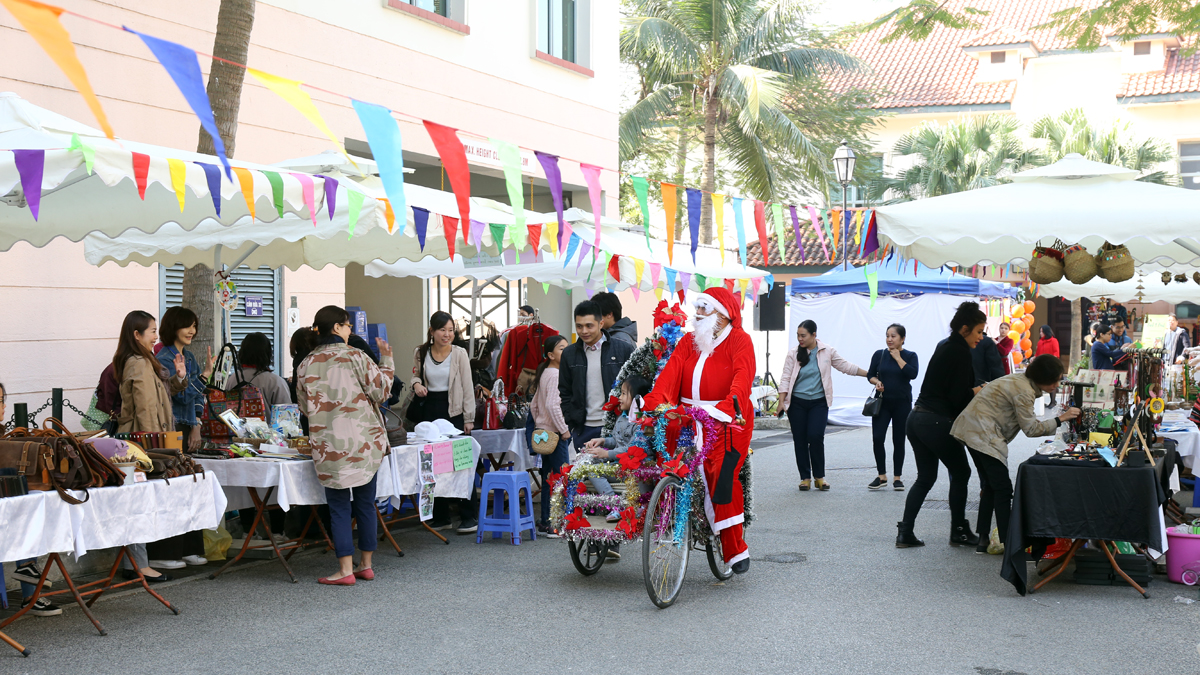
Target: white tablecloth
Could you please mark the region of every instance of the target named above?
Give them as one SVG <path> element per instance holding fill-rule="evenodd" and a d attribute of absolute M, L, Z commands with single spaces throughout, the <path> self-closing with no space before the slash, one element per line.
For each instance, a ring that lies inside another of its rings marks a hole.
<path fill-rule="evenodd" d="M 89 501 L 79 505 L 68 504 L 54 491 L 0 499 L 0 521 L 3 525 L 3 533 L 0 537 L 0 561 L 15 561 L 55 552 L 72 551 L 77 559 L 90 550 L 139 543 L 147 543 L 201 529 L 217 528 L 226 509 L 226 499 L 218 478 L 210 474 L 175 478 L 170 481 L 156 480 L 125 486 L 89 489 Z M 68 491 L 74 496 L 82 499 L 83 491 Z"/>
<path fill-rule="evenodd" d="M 1163 417 L 1163 424 L 1157 433 L 1161 436 L 1176 441 L 1177 451 L 1181 460 L 1186 467 L 1194 469 L 1195 460 L 1200 454 L 1200 429 L 1188 418 L 1188 411 L 1167 411 Z M 1183 429 L 1178 431 L 1167 430 L 1168 428 Z"/>
<path fill-rule="evenodd" d="M 490 454 L 496 456 L 502 465 L 512 461 L 515 470 L 522 471 L 541 468 L 541 455 L 531 455 L 526 445 L 524 429 L 515 430 L 502 429 L 498 430 L 473 430 L 470 436 L 479 443 L 481 454 Z"/>
<path fill-rule="evenodd" d="M 419 456 L 422 445 L 393 446 L 391 455 L 393 471 L 392 478 L 399 487 L 396 496 L 418 494 L 420 490 Z M 470 466 L 458 471 L 435 474 L 434 497 L 444 497 L 469 498 L 472 492 L 476 473 L 475 469 L 480 455 L 481 447 L 479 442 L 471 437 L 472 457 Z M 399 506 L 399 498 L 393 500 L 393 506 Z"/>

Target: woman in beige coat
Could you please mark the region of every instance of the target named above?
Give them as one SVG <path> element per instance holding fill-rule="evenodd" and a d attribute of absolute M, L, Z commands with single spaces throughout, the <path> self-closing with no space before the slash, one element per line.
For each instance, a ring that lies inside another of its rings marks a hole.
<path fill-rule="evenodd" d="M 1077 418 L 1081 414 L 1078 408 L 1069 408 L 1055 418 L 1040 421 L 1034 414 L 1034 403 L 1045 393 L 1055 393 L 1064 370 L 1061 360 L 1054 356 L 1043 355 L 1034 358 L 1024 372 L 1004 376 L 991 382 L 975 395 L 965 409 L 956 419 L 951 429 L 951 435 L 966 444 L 977 468 L 981 485 L 981 493 L 977 531 L 980 535 L 976 553 L 987 553 L 991 517 L 994 509 L 1001 541 L 1007 537 L 1013 492 L 1007 461 L 1009 444 L 1020 431 L 1029 437 L 1053 435 L 1060 422 Z"/>

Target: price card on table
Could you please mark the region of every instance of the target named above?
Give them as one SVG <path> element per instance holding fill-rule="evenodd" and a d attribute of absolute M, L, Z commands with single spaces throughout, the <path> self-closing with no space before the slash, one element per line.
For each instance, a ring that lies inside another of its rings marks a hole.
<path fill-rule="evenodd" d="M 454 469 L 452 444 L 448 442 L 441 443 L 435 443 L 428 446 L 433 456 L 433 470 L 434 474 L 452 473 Z"/>
<path fill-rule="evenodd" d="M 458 471 L 470 467 L 472 463 L 472 451 L 471 440 L 468 438 L 459 438 L 452 441 L 453 449 L 453 470 Z"/>

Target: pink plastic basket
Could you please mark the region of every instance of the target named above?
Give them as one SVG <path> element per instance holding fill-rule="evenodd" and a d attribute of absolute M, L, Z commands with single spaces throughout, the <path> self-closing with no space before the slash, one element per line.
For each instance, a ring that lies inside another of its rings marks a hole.
<path fill-rule="evenodd" d="M 1182 577 L 1183 567 L 1200 562 L 1200 535 L 1181 532 L 1176 532 L 1174 527 L 1167 529 L 1168 547 L 1166 554 L 1166 567 L 1169 581 L 1176 583 L 1183 583 Z"/>

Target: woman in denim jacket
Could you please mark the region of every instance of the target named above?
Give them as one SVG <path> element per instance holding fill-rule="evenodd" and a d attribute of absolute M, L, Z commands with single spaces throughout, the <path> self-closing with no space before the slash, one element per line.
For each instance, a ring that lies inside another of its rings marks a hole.
<path fill-rule="evenodd" d="M 156 357 L 172 378 L 175 374 L 174 358 L 178 354 L 183 353 L 186 366 L 188 384 L 185 389 L 171 397 L 173 414 L 175 419 L 176 430 L 183 433 L 185 448 L 190 452 L 199 449 L 201 444 L 200 419 L 205 401 L 205 382 L 210 378 L 213 366 L 213 359 L 210 348 L 206 367 L 202 372 L 194 354 L 184 349 L 192 343 L 198 328 L 198 318 L 192 310 L 182 307 L 171 307 L 163 314 L 160 331 L 160 339 L 163 345 Z"/>

